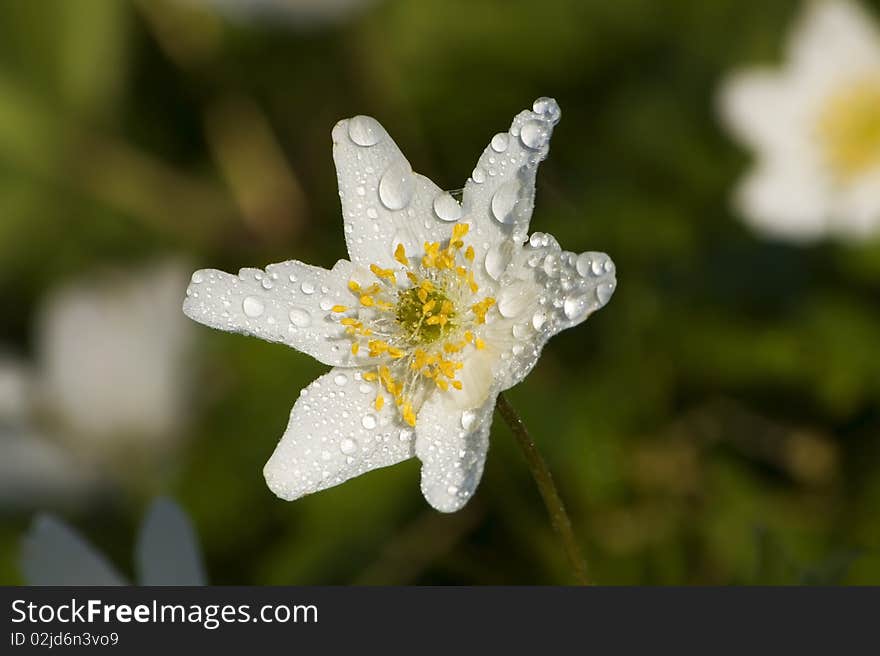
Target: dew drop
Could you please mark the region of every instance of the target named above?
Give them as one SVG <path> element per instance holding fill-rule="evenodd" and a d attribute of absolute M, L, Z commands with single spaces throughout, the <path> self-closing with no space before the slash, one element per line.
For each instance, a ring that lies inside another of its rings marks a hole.
<path fill-rule="evenodd" d="M 192 283 L 196 284 L 200 284 L 203 280 L 203 276 L 201 272 L 198 271 L 193 273 L 191 279 Z"/>
<path fill-rule="evenodd" d="M 289 311 L 288 316 L 291 324 L 298 328 L 304 328 L 310 325 L 311 321 L 311 318 L 308 312 L 300 308 L 294 308 Z"/>
<path fill-rule="evenodd" d="M 242 309 L 245 315 L 251 318 L 257 318 L 263 314 L 265 307 L 261 300 L 252 296 L 248 296 L 243 300 Z"/>
<path fill-rule="evenodd" d="M 505 244 L 509 244 L 509 241 L 495 246 L 487 251 L 484 264 L 487 273 L 493 280 L 499 280 L 506 269 L 510 261 L 510 257 L 509 248 L 505 248 Z"/>
<path fill-rule="evenodd" d="M 475 183 L 482 184 L 485 180 L 485 173 L 482 168 L 476 167 L 473 171 L 471 177 Z"/>
<path fill-rule="evenodd" d="M 399 440 L 405 442 L 411 439 L 413 435 L 413 431 L 409 429 L 402 429 L 399 433 Z"/>
<path fill-rule="evenodd" d="M 374 207 L 371 207 L 367 208 L 366 213 L 367 217 L 374 220 L 379 218 L 378 217 L 378 212 Z"/>
<path fill-rule="evenodd" d="M 526 308 L 531 299 L 530 295 L 526 293 L 526 287 L 524 283 L 519 282 L 503 288 L 498 295 L 497 304 L 498 310 L 501 315 L 506 318 L 517 316 Z"/>
<path fill-rule="evenodd" d="M 536 331 L 540 331 L 546 322 L 547 316 L 544 312 L 540 311 L 534 314 L 532 318 L 532 326 Z"/>
<path fill-rule="evenodd" d="M 344 374 L 340 373 L 335 376 L 334 379 L 335 384 L 340 387 L 346 385 L 348 381 L 348 377 Z"/>
<path fill-rule="evenodd" d="M 461 425 L 464 430 L 468 430 L 474 425 L 476 418 L 476 412 L 469 410 L 463 412 L 461 416 Z"/>
<path fill-rule="evenodd" d="M 567 319 L 574 321 L 579 320 L 585 317 L 589 308 L 589 304 L 587 298 L 583 295 L 573 295 L 566 298 L 563 303 L 563 311 Z"/>
<path fill-rule="evenodd" d="M 273 287 L 273 281 L 269 278 L 264 278 L 261 283 L 261 285 L 264 289 L 269 290 Z"/>
<path fill-rule="evenodd" d="M 518 199 L 520 186 L 518 182 L 512 181 L 501 185 L 492 197 L 491 207 L 494 218 L 501 223 L 506 224 L 510 224 L 515 222 L 514 209 Z"/>
<path fill-rule="evenodd" d="M 315 288 L 314 284 L 309 281 L 304 281 L 301 285 L 301 290 L 304 294 L 309 295 L 315 293 Z"/>
<path fill-rule="evenodd" d="M 538 114 L 542 115 L 545 119 L 555 125 L 559 120 L 561 116 L 561 111 L 557 103 L 554 99 L 546 97 L 541 97 L 536 100 L 533 105 L 533 111 Z"/>
<path fill-rule="evenodd" d="M 409 165 L 404 159 L 390 165 L 383 174 L 380 181 L 378 191 L 380 200 L 384 206 L 391 210 L 399 210 L 405 208 L 410 202 L 414 193 L 415 181 Z"/>
<path fill-rule="evenodd" d="M 520 139 L 523 145 L 531 149 L 539 149 L 545 145 L 549 138 L 543 122 L 538 120 L 530 120 L 522 126 L 520 134 Z"/>
<path fill-rule="evenodd" d="M 333 300 L 327 297 L 320 300 L 319 305 L 320 309 L 326 312 L 331 310 L 334 305 Z"/>
<path fill-rule="evenodd" d="M 363 417 L 361 422 L 364 428 L 371 430 L 375 428 L 377 424 L 377 418 L 372 414 L 367 414 Z"/>
<path fill-rule="evenodd" d="M 597 298 L 601 307 L 608 303 L 613 294 L 615 288 L 615 284 L 611 282 L 599 285 L 596 290 Z"/>
<path fill-rule="evenodd" d="M 384 129 L 376 120 L 371 117 L 359 115 L 352 118 L 348 124 L 349 136 L 354 143 L 363 147 L 368 147 L 376 144 L 384 137 Z"/>
<path fill-rule="evenodd" d="M 349 438 L 346 438 L 341 441 L 340 445 L 340 449 L 342 453 L 346 455 L 350 455 L 356 452 L 357 448 L 355 441 Z"/>
<path fill-rule="evenodd" d="M 434 213 L 443 221 L 452 222 L 459 220 L 462 215 L 462 210 L 459 204 L 451 194 L 447 192 L 443 192 L 434 199 L 433 204 Z"/>
<path fill-rule="evenodd" d="M 491 146 L 493 150 L 500 153 L 505 151 L 507 149 L 509 140 L 509 135 L 506 133 L 498 133 L 492 138 L 491 142 Z"/>
<path fill-rule="evenodd" d="M 576 269 L 579 275 L 586 277 L 589 273 L 591 269 L 592 261 L 592 257 L 587 253 L 583 253 L 578 256 L 576 263 Z"/>

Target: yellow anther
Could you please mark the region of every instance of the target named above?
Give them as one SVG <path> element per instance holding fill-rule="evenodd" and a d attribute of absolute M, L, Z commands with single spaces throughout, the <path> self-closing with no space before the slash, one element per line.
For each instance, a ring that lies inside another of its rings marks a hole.
<path fill-rule="evenodd" d="M 423 304 L 427 302 L 428 297 L 428 293 L 424 288 L 420 288 L 417 293 L 417 295 L 419 299 Z"/>
<path fill-rule="evenodd" d="M 396 284 L 396 278 L 394 272 L 390 269 L 386 269 L 382 268 L 375 264 L 371 264 L 370 269 L 374 275 L 375 275 L 379 278 L 385 279 L 392 284 Z"/>
<path fill-rule="evenodd" d="M 454 307 L 451 301 L 447 300 L 443 300 L 441 307 L 441 313 L 447 315 L 452 315 L 454 311 Z"/>
<path fill-rule="evenodd" d="M 392 311 L 395 307 L 393 303 L 387 301 L 377 300 L 375 305 L 380 309 L 384 311 Z"/>
<path fill-rule="evenodd" d="M 405 356 L 406 352 L 401 349 L 394 347 L 389 347 L 388 352 L 391 357 L 395 359 L 399 359 Z"/>
<path fill-rule="evenodd" d="M 452 239 L 455 240 L 461 239 L 463 237 L 468 233 L 469 229 L 469 224 L 463 223 L 456 223 L 453 227 L 452 235 Z"/>
<path fill-rule="evenodd" d="M 406 402 L 401 409 L 401 413 L 404 420 L 408 424 L 413 427 L 416 425 L 416 416 L 414 412 L 410 403 Z"/>
<path fill-rule="evenodd" d="M 353 355 L 357 355 L 359 351 L 360 346 L 358 342 L 353 342 L 351 346 L 351 352 Z"/>
<path fill-rule="evenodd" d="M 384 404 L 384 398 L 381 394 L 376 397 L 374 406 L 377 411 L 379 411 L 383 408 Z"/>
<path fill-rule="evenodd" d="M 436 325 L 441 324 L 443 318 L 439 315 L 434 315 L 426 318 L 426 325 Z"/>
<path fill-rule="evenodd" d="M 463 386 L 461 382 L 457 380 L 453 380 L 451 384 L 457 390 L 462 390 Z"/>
<path fill-rule="evenodd" d="M 475 258 L 475 252 L 472 246 L 468 246 L 465 252 L 465 258 L 472 263 Z"/>
<path fill-rule="evenodd" d="M 406 275 L 407 277 L 413 285 L 419 284 L 418 283 L 418 277 L 412 272 L 407 270 Z"/>
<path fill-rule="evenodd" d="M 359 283 L 358 283 L 354 280 L 349 280 L 348 284 L 348 288 L 353 292 L 357 292 L 360 291 L 361 287 Z"/>
<path fill-rule="evenodd" d="M 360 297 L 361 304 L 367 307 L 373 306 L 375 302 L 372 296 L 363 293 Z"/>
<path fill-rule="evenodd" d="M 474 337 L 473 333 L 470 331 L 466 331 L 464 334 L 464 338 L 467 343 L 471 343 L 473 341 Z"/>
<path fill-rule="evenodd" d="M 449 385 L 445 380 L 441 379 L 436 379 L 435 383 L 441 390 L 446 391 L 448 390 Z"/>
<path fill-rule="evenodd" d="M 376 381 L 378 379 L 378 375 L 374 372 L 367 372 L 363 374 L 363 378 L 365 381 L 372 382 Z"/>
<path fill-rule="evenodd" d="M 394 259 L 404 266 L 408 266 L 409 262 L 406 253 L 404 245 L 401 243 L 399 243 L 396 248 L 394 252 Z"/>
<path fill-rule="evenodd" d="M 358 327 L 361 325 L 360 322 L 353 318 L 347 317 L 340 320 L 340 323 L 345 326 Z"/>
<path fill-rule="evenodd" d="M 432 311 L 436 305 L 436 300 L 431 300 L 423 304 L 422 308 L 422 312 L 426 315 Z"/>
<path fill-rule="evenodd" d="M 478 338 L 475 341 L 475 347 L 479 350 L 483 350 L 485 347 L 485 343 L 482 339 Z"/>
<path fill-rule="evenodd" d="M 341 313 L 347 311 L 347 306 L 341 305 L 335 305 L 331 308 L 331 312 L 337 313 Z"/>

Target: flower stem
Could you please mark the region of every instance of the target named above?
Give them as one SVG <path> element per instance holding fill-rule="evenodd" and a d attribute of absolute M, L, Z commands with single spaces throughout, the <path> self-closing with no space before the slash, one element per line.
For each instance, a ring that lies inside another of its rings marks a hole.
<path fill-rule="evenodd" d="M 563 549 L 574 571 L 575 577 L 580 585 L 586 585 L 590 583 L 584 558 L 573 532 L 571 522 L 554 482 L 546 462 L 538 450 L 520 416 L 503 394 L 499 394 L 497 401 L 497 409 L 510 428 L 524 454 L 547 510 L 553 527 L 562 542 Z"/>

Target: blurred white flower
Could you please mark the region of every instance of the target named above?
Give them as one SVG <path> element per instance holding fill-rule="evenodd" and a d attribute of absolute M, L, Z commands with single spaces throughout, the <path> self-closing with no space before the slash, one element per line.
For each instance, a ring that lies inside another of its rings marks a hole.
<path fill-rule="evenodd" d="M 521 381 L 535 365 L 544 344 L 559 331 L 577 325 L 610 300 L 616 284 L 614 264 L 604 253 L 566 253 L 551 235 L 527 232 L 533 208 L 537 167 L 548 153 L 550 136 L 561 114 L 555 100 L 542 98 L 515 117 L 509 130 L 494 135 L 464 188 L 462 203 L 414 171 L 385 129 L 372 118 L 361 116 L 338 122 L 332 133 L 349 260 L 341 260 L 329 271 L 293 260 L 259 269 L 242 269 L 237 276 L 210 269 L 194 272 L 183 309 L 189 317 L 212 327 L 285 343 L 334 368 L 300 393 L 286 431 L 264 470 L 267 484 L 278 496 L 290 500 L 340 483 L 363 472 L 417 456 L 422 462 L 422 492 L 431 505 L 447 513 L 461 508 L 474 493 L 482 474 L 497 394 Z"/>
<path fill-rule="evenodd" d="M 171 445 L 179 436 L 188 404 L 188 363 L 186 357 L 192 331 L 179 313 L 179 293 L 186 283 L 183 265 L 176 262 L 166 262 L 137 272 L 117 273 L 71 283 L 51 293 L 43 305 L 37 332 L 38 382 L 41 401 L 79 455 L 112 456 L 128 452 L 133 447 L 141 451 L 160 452 Z"/>
<path fill-rule="evenodd" d="M 64 586 L 111 586 L 128 585 L 127 581 L 101 552 L 97 550 L 69 525 L 50 515 L 40 515 L 34 521 L 22 543 L 20 571 L 27 585 Z M 196 534 L 188 517 L 178 505 L 169 499 L 161 498 L 153 502 L 141 525 L 135 549 L 136 581 L 141 586 L 198 586 L 206 584 L 203 562 Z"/>
<path fill-rule="evenodd" d="M 376 0 L 187 0 L 193 2 L 209 5 L 225 15 L 235 19 L 256 19 L 266 21 L 279 20 L 293 25 L 306 26 L 325 24 L 344 20 L 365 7 L 376 2 Z"/>
<path fill-rule="evenodd" d="M 89 498 L 114 478 L 137 476 L 139 468 L 168 453 L 182 433 L 189 388 L 187 356 L 192 334 L 192 326 L 179 312 L 179 296 L 187 281 L 184 264 L 168 262 L 137 270 L 68 284 L 49 294 L 43 304 L 37 324 L 37 366 L 7 357 L 0 357 L 0 506 L 7 508 L 72 507 Z"/>
<path fill-rule="evenodd" d="M 757 164 L 738 189 L 736 202 L 743 215 L 756 229 L 770 235 L 803 242 L 830 235 L 854 239 L 863 238 L 880 230 L 880 35 L 875 24 L 860 6 L 847 0 L 825 0 L 810 3 L 790 34 L 785 65 L 777 69 L 755 68 L 734 74 L 724 83 L 720 97 L 722 117 L 733 134 L 757 154 Z"/>

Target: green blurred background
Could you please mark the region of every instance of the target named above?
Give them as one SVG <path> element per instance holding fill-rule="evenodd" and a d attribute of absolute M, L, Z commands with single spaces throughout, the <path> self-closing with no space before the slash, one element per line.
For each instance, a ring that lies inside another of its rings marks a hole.
<path fill-rule="evenodd" d="M 780 60 L 786 28 L 802 6 L 796 1 L 720 0 L 438 0 L 330 3 L 341 8 L 328 17 L 290 0 L 288 11 L 219 13 L 197 0 L 0 0 L 0 353 L 38 372 L 44 359 L 38 327 L 51 294 L 71 281 L 138 271 L 170 258 L 188 272 L 204 265 L 231 271 L 293 258 L 328 267 L 345 254 L 329 131 L 339 118 L 368 113 L 384 124 L 417 169 L 447 189 L 461 188 L 487 140 L 539 95 L 555 96 L 564 113 L 540 176 L 532 229 L 553 233 L 568 250 L 605 250 L 617 263 L 619 287 L 611 303 L 583 326 L 555 337 L 529 379 L 509 392 L 553 470 L 595 580 L 609 584 L 880 583 L 880 242 L 799 247 L 768 241 L 749 231 L 728 207 L 731 189 L 750 157 L 725 136 L 716 119 L 715 96 L 722 76 L 740 66 Z M 76 453 L 83 441 L 32 397 L 27 414 L 8 421 L 22 440 L 46 438 L 101 481 L 82 494 L 36 494 L 27 486 L 8 490 L 0 514 L 0 583 L 19 583 L 18 546 L 35 512 L 56 511 L 129 573 L 134 532 L 144 508 L 157 493 L 171 495 L 190 513 L 202 542 L 210 581 L 220 584 L 549 584 L 572 580 L 522 456 L 497 417 L 484 479 L 471 504 L 450 517 L 432 511 L 419 494 L 417 461 L 378 471 L 290 504 L 273 497 L 260 473 L 284 427 L 297 392 L 324 370 L 320 364 L 287 348 L 191 325 L 179 394 L 186 408 L 153 449 L 148 439 Z M 51 486 L 53 474 L 36 472 L 31 483 Z M 116 386 L 137 397 L 137 376 Z"/>

